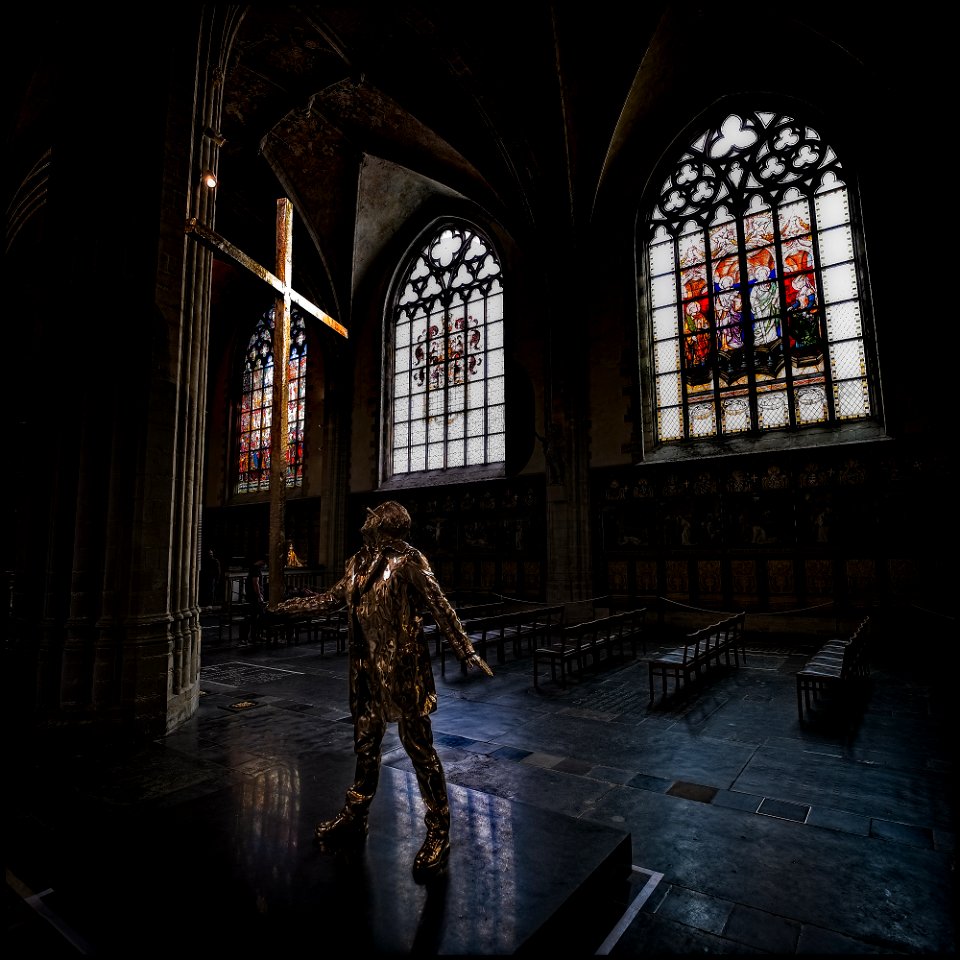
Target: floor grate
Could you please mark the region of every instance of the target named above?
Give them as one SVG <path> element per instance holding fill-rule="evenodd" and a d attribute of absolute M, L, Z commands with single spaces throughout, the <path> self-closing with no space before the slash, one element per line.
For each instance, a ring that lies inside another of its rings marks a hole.
<path fill-rule="evenodd" d="M 243 700 L 225 706 L 224 709 L 233 710 L 231 711 L 239 712 L 253 708 L 260 705 L 257 701 Z"/>
<path fill-rule="evenodd" d="M 677 781 L 665 792 L 669 795 L 705 803 L 710 803 L 718 792 L 717 788 L 698 784 L 681 781 Z"/>
<path fill-rule="evenodd" d="M 805 823 L 810 812 L 811 807 L 809 805 L 767 798 L 764 798 L 759 807 L 757 813 L 779 819 L 795 821 L 801 823 Z"/>
<path fill-rule="evenodd" d="M 230 661 L 222 663 L 201 667 L 201 681 L 225 684 L 235 686 L 269 682 L 294 676 L 302 676 L 303 672 L 254 664 L 250 664 L 239 661 Z"/>

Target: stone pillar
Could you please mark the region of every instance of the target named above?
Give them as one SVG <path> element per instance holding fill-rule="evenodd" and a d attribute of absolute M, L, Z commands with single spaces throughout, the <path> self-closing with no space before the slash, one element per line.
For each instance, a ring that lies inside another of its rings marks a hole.
<path fill-rule="evenodd" d="M 186 218 L 193 217 L 212 228 L 215 224 L 216 192 L 201 181 L 205 172 L 217 173 L 224 76 L 232 31 L 237 23 L 230 12 L 204 13 L 196 45 L 183 44 L 184 70 L 174 70 L 174 76 L 191 77 L 186 68 L 195 61 L 197 89 L 172 90 L 170 118 L 167 134 L 169 175 L 163 199 L 163 224 L 157 290 L 160 307 L 175 322 L 166 328 L 179 333 L 176 342 L 169 338 L 170 377 L 156 397 L 149 416 L 158 451 L 172 450 L 172 500 L 165 510 L 166 484 L 153 485 L 166 471 L 145 472 L 145 506 L 153 505 L 143 518 L 144 525 L 157 524 L 158 545 L 169 539 L 170 658 L 166 674 L 165 730 L 172 730 L 195 712 L 198 703 L 201 637 L 198 602 L 203 471 L 205 448 L 212 253 L 184 234 Z M 174 119 L 189 103 L 195 102 L 194 112 L 176 127 Z M 149 569 L 155 560 L 149 547 L 140 560 Z M 182 207 L 185 183 L 189 185 L 189 209 Z M 139 628 L 145 642 L 151 628 L 147 622 Z M 190 139 L 177 137 L 179 129 L 193 134 Z M 171 422 L 177 426 L 173 434 L 168 434 Z M 172 402 L 175 419 L 168 418 Z"/>
<path fill-rule="evenodd" d="M 35 646 L 35 721 L 46 729 L 105 728 L 130 736 L 157 736 L 174 728 L 197 709 L 199 672 L 198 545 L 204 448 L 211 255 L 184 234 L 188 215 L 213 225 L 214 197 L 198 184 L 202 169 L 215 169 L 223 69 L 238 8 L 205 8 L 157 12 L 155 22 L 142 25 L 156 40 L 150 48 L 114 44 L 112 25 L 89 12 L 62 18 L 55 57 L 61 71 L 53 102 L 79 106 L 53 121 L 49 195 L 41 240 L 16 255 L 54 265 L 37 311 L 24 315 L 49 351 L 43 381 L 50 389 L 27 415 L 27 428 L 50 443 L 29 465 L 39 480 L 23 492 L 38 544 L 17 552 L 15 614 L 20 641 Z M 49 481 L 45 478 L 44 457 L 50 457 Z M 42 591 L 25 582 L 40 577 Z"/>
<path fill-rule="evenodd" d="M 553 297 L 553 318 L 545 325 L 548 332 L 547 344 L 544 431 L 540 439 L 546 463 L 547 601 L 551 603 L 580 601 L 592 597 L 589 478 L 589 421 L 587 417 L 589 371 L 584 368 L 583 320 L 580 312 L 571 317 L 570 302 L 589 303 L 589 298 L 578 298 L 571 288 L 583 272 L 582 265 L 574 264 L 566 273 L 548 278 L 548 285 Z"/>

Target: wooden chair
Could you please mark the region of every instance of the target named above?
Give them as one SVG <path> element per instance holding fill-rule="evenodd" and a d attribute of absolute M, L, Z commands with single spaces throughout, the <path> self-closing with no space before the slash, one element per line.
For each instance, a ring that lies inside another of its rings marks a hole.
<path fill-rule="evenodd" d="M 468 622 L 486 616 L 491 616 L 505 612 L 505 602 L 501 600 L 481 603 L 454 605 L 459 618 L 464 625 Z M 428 642 L 432 642 L 434 646 L 434 656 L 442 661 L 444 639 L 431 613 L 426 609 L 422 614 L 422 625 L 421 629 Z"/>
<path fill-rule="evenodd" d="M 585 670 L 589 667 L 598 668 L 604 655 L 608 636 L 609 623 L 604 623 L 610 618 L 598 618 L 578 624 L 580 656 L 580 670 Z"/>
<path fill-rule="evenodd" d="M 519 609 L 503 613 L 503 640 L 505 645 L 509 641 L 514 657 L 520 657 L 524 641 L 524 632 L 530 629 L 529 624 L 532 620 L 534 615 L 530 609 Z"/>
<path fill-rule="evenodd" d="M 531 651 L 542 642 L 556 635 L 563 630 L 565 622 L 565 608 L 563 604 L 546 606 L 540 609 L 525 634 L 527 647 Z"/>
<path fill-rule="evenodd" d="M 246 600 L 244 596 L 246 573 L 228 573 L 225 579 L 223 600 L 218 615 L 218 644 L 223 642 L 225 632 L 227 640 L 232 638 L 234 627 L 238 628 L 240 637 L 245 638 L 249 633 L 249 621 L 252 610 L 251 606 Z"/>
<path fill-rule="evenodd" d="M 724 642 L 726 638 L 726 629 L 723 621 L 718 621 L 700 629 L 701 639 L 700 651 L 698 655 L 704 670 L 708 669 L 713 666 L 720 666 L 724 655 Z"/>
<path fill-rule="evenodd" d="M 346 651 L 348 635 L 347 611 L 345 606 L 336 610 L 327 612 L 310 618 L 303 623 L 303 628 L 307 631 L 310 641 L 319 643 L 321 654 L 325 654 L 325 647 L 328 642 L 333 644 L 335 652 L 342 653 Z"/>
<path fill-rule="evenodd" d="M 645 624 L 647 608 L 643 607 L 622 612 L 623 622 L 622 640 L 625 646 L 629 645 L 632 657 L 636 660 L 639 646 L 643 653 L 646 653 L 646 647 Z"/>
<path fill-rule="evenodd" d="M 628 610 L 610 614 L 610 615 L 597 621 L 597 627 L 596 642 L 600 649 L 600 656 L 597 661 L 622 661 L 626 659 L 628 641 L 628 633 L 631 627 L 631 614 Z"/>
<path fill-rule="evenodd" d="M 674 682 L 673 694 L 678 693 L 681 687 L 699 677 L 703 664 L 701 656 L 701 646 L 703 638 L 703 630 L 698 630 L 688 636 L 683 645 L 660 654 L 649 661 L 650 704 L 655 701 L 655 678 L 659 675 L 661 682 L 661 698 L 665 700 L 668 690 L 668 679 L 672 678 Z"/>
<path fill-rule="evenodd" d="M 550 663 L 551 680 L 565 686 L 567 679 L 575 669 L 582 671 L 584 664 L 582 643 L 584 630 L 590 630 L 582 624 L 566 624 L 555 630 L 535 647 L 533 653 L 533 668 L 534 688 L 539 690 L 541 663 Z"/>
<path fill-rule="evenodd" d="M 462 621 L 465 632 L 477 653 L 485 660 L 489 660 L 488 649 L 493 647 L 497 663 L 505 663 L 505 642 L 504 629 L 509 622 L 509 615 L 497 614 L 491 616 L 479 617 Z M 445 637 L 441 637 L 439 641 L 441 674 L 445 674 L 446 655 L 453 652 L 449 643 Z M 462 673 L 467 674 L 468 668 L 465 662 L 461 662 L 460 667 Z"/>
<path fill-rule="evenodd" d="M 497 664 L 503 664 L 506 658 L 505 639 L 505 632 L 511 621 L 509 614 L 498 613 L 482 617 L 472 622 L 467 631 L 475 648 L 485 660 L 489 660 L 489 651 L 492 646 Z M 465 670 L 466 666 L 461 663 L 461 669 Z"/>
<path fill-rule="evenodd" d="M 601 626 L 602 634 L 602 642 L 605 648 L 607 660 L 626 660 L 626 651 L 627 641 L 626 636 L 629 623 L 627 610 L 610 615 Z"/>
<path fill-rule="evenodd" d="M 563 627 L 565 616 L 565 609 L 563 605 L 542 606 L 517 609 L 510 615 L 511 621 L 505 626 L 505 639 L 511 642 L 514 656 L 518 658 L 526 653 L 533 653 L 536 647 L 543 644 Z"/>
<path fill-rule="evenodd" d="M 302 635 L 303 624 L 295 621 L 271 620 L 267 617 L 262 617 L 259 626 L 259 641 L 267 645 L 294 644 L 298 643 Z"/>
<path fill-rule="evenodd" d="M 725 658 L 725 663 L 730 664 L 730 655 L 733 655 L 735 665 L 739 667 L 741 663 L 746 664 L 745 627 L 746 611 L 741 611 L 724 620 L 725 636 L 723 642 Z"/>

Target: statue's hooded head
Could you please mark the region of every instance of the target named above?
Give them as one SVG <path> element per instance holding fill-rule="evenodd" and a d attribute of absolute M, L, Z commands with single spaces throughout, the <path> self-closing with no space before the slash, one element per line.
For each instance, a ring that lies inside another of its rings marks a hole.
<path fill-rule="evenodd" d="M 388 501 L 375 508 L 367 508 L 367 518 L 361 529 L 362 536 L 365 543 L 372 546 L 382 541 L 395 539 L 406 540 L 410 537 L 411 519 L 407 510 L 400 504 L 394 501 Z"/>

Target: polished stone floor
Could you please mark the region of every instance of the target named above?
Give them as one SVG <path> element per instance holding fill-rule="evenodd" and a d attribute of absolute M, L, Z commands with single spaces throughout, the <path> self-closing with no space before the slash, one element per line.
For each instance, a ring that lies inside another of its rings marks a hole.
<path fill-rule="evenodd" d="M 311 845 L 313 824 L 338 810 L 352 774 L 352 730 L 347 717 L 346 657 L 328 645 L 241 646 L 234 636 L 219 643 L 213 619 L 203 653 L 200 710 L 180 731 L 145 746 L 89 745 L 51 751 L 9 743 L 5 798 L 5 957 L 281 956 L 293 949 L 320 956 L 396 953 L 464 955 L 524 954 L 594 955 L 727 953 L 764 955 L 945 954 L 955 953 L 955 764 L 946 677 L 921 672 L 915 659 L 897 663 L 904 642 L 875 637 L 868 700 L 849 717 L 827 707 L 802 726 L 797 717 L 794 674 L 817 641 L 788 633 L 747 634 L 747 664 L 717 671 L 688 695 L 650 706 L 646 658 L 676 638 L 653 630 L 641 658 L 607 665 L 563 687 L 544 678 L 535 692 L 529 655 L 494 666 L 495 677 L 436 670 L 441 707 L 434 716 L 434 736 L 448 777 L 453 824 L 451 864 L 440 882 L 415 884 L 409 869 L 423 834 L 422 811 L 411 766 L 392 727 L 385 743 L 384 768 L 365 846 L 332 856 Z"/>

